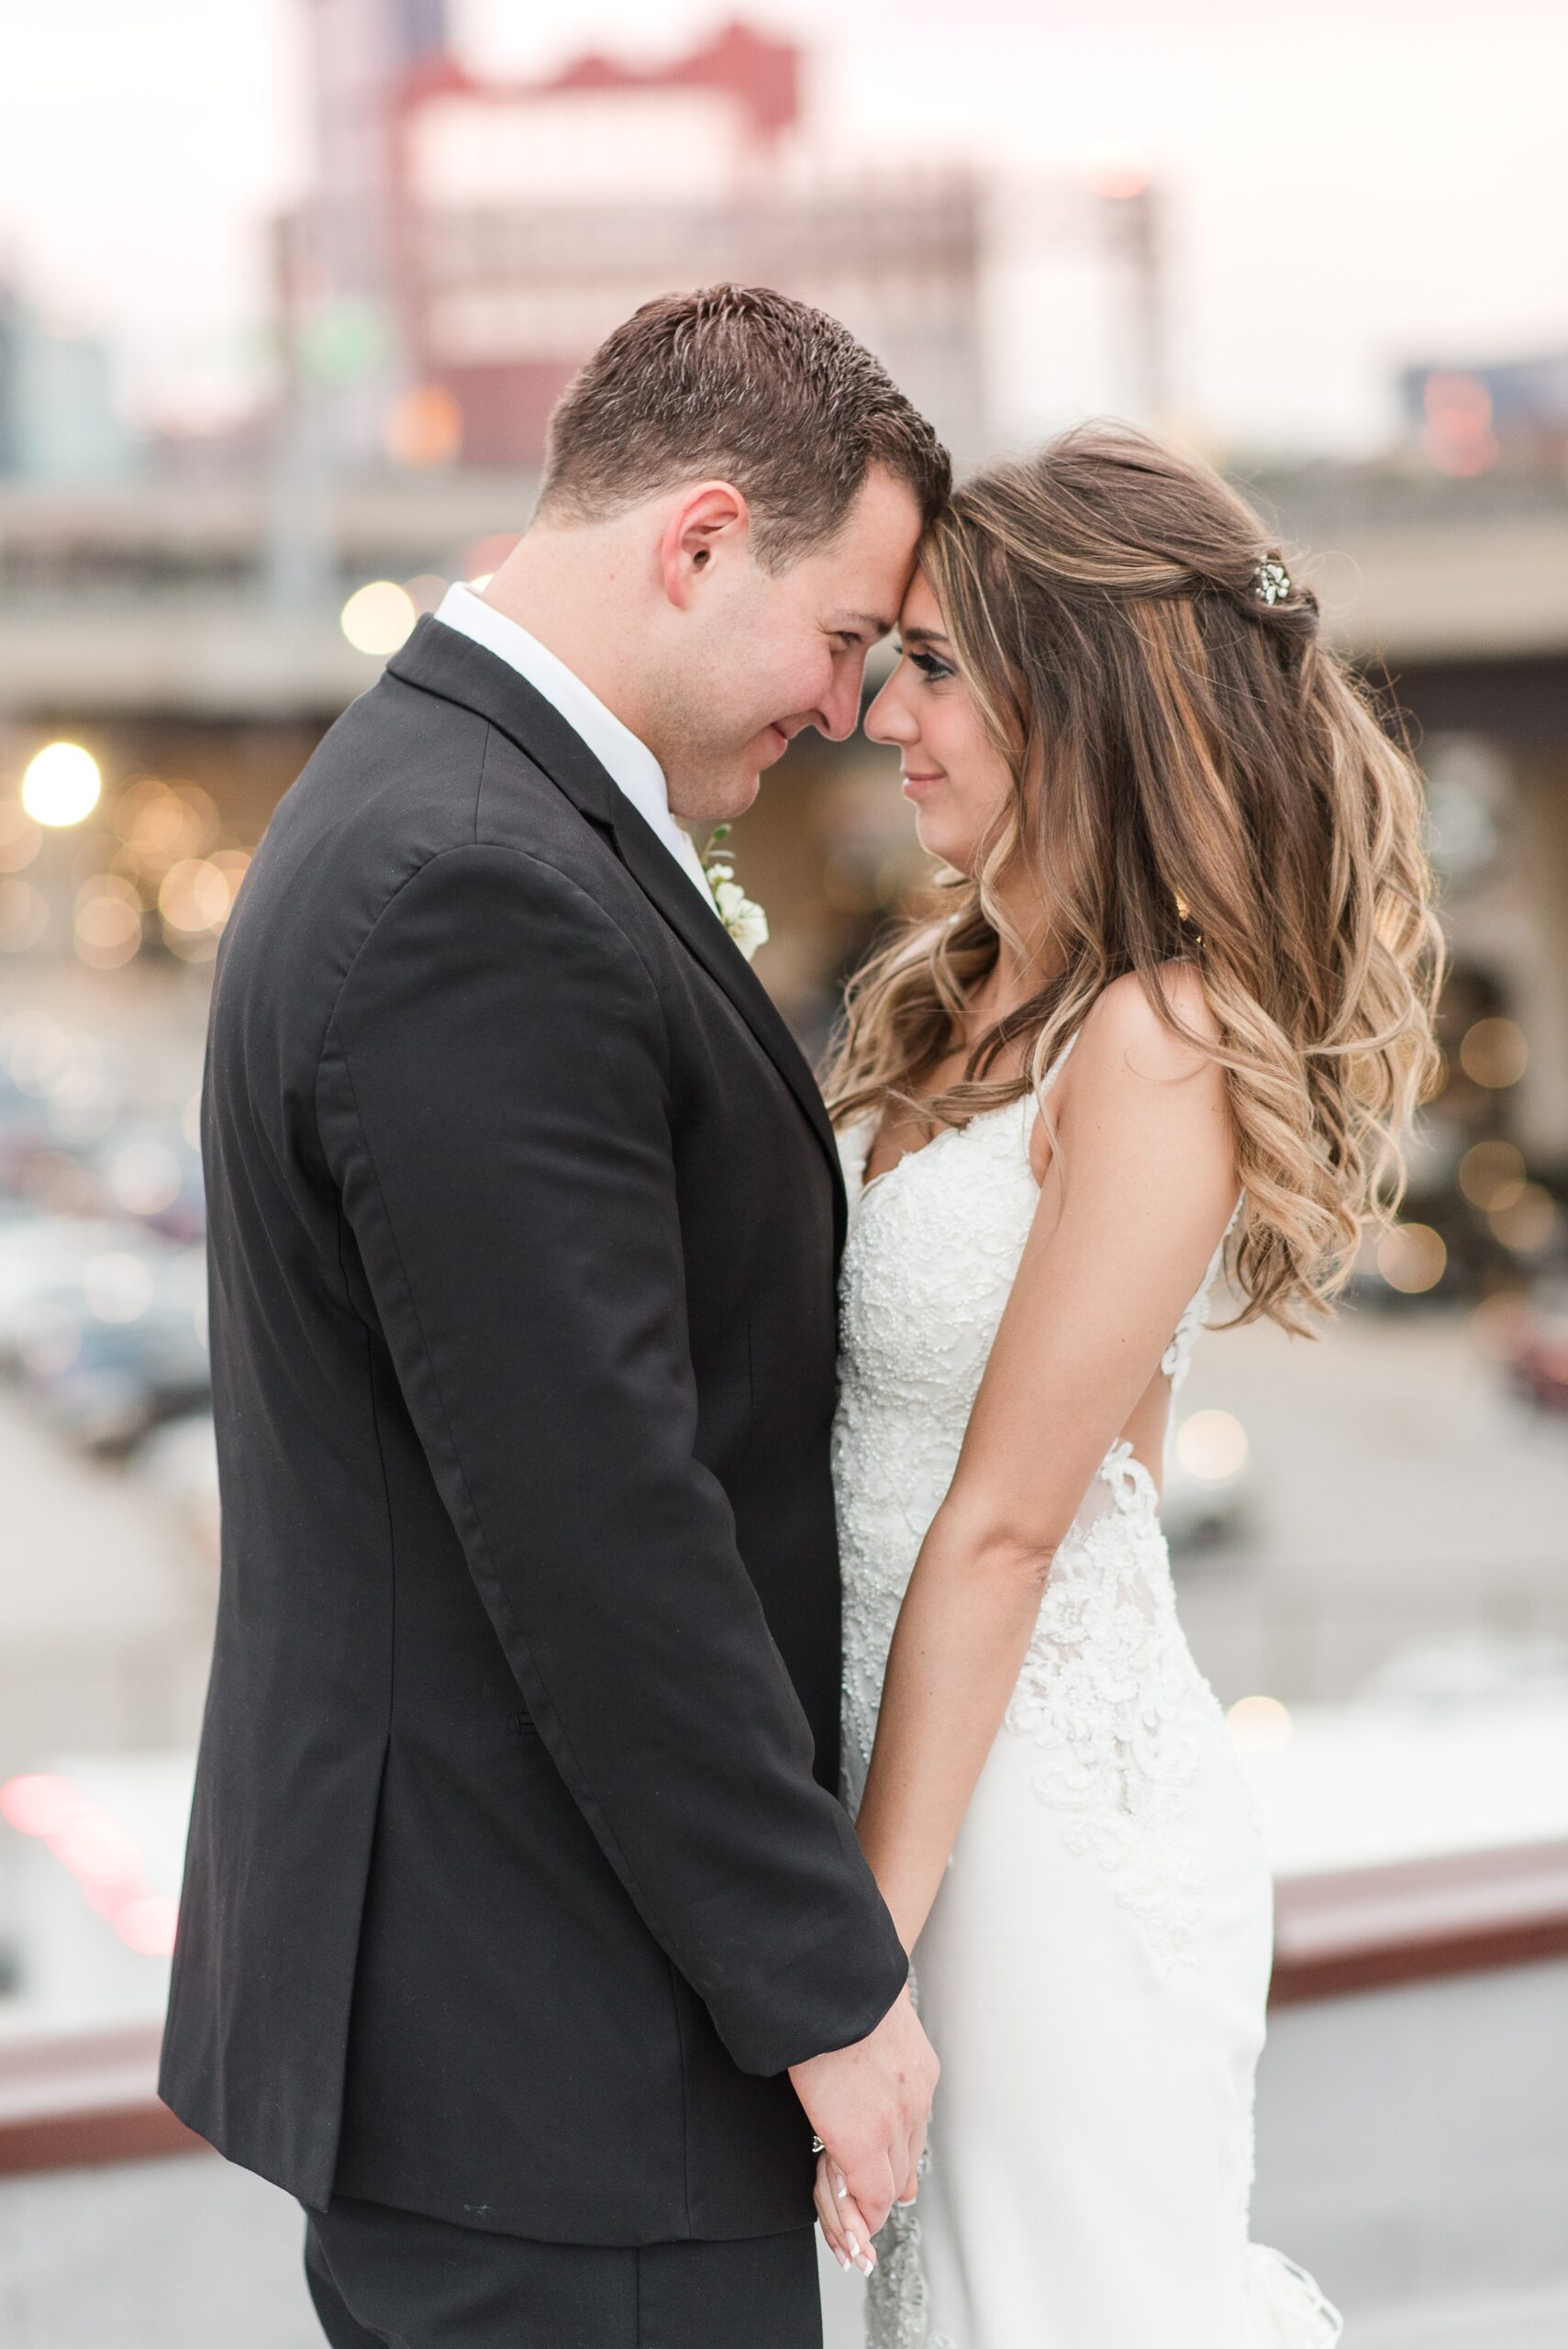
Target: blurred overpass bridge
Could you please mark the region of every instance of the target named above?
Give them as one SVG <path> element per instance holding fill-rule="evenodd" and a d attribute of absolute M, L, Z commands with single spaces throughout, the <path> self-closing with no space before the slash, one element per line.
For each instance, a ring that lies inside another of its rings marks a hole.
<path fill-rule="evenodd" d="M 379 674 L 381 660 L 354 650 L 338 624 L 346 596 L 372 579 L 403 581 L 428 607 L 449 579 L 489 570 L 531 512 L 537 483 L 528 473 L 457 471 L 330 483 L 306 472 L 258 465 L 253 474 L 157 480 L 75 491 L 0 484 L 0 780 L 43 729 L 85 738 L 120 771 L 199 772 L 244 838 L 253 838 L 325 725 Z M 1518 1093 L 1522 1141 L 1535 1154 L 1568 1165 L 1568 478 L 1496 473 L 1463 482 L 1404 469 L 1318 466 L 1256 475 L 1244 483 L 1289 545 L 1305 547 L 1331 640 L 1391 684 L 1420 749 L 1436 761 L 1446 738 L 1477 740 L 1506 774 L 1503 852 L 1486 886 L 1454 894 L 1449 921 L 1457 952 L 1493 975 L 1530 1037 L 1531 1068 Z"/>
<path fill-rule="evenodd" d="M 537 486 L 527 473 L 400 474 L 280 497 L 262 480 L 157 481 L 75 491 L 0 484 L 0 719 L 30 724 L 163 717 L 254 721 L 328 719 L 375 677 L 380 662 L 350 647 L 337 624 L 343 599 L 367 580 L 457 577 L 485 540 L 524 527 Z M 1425 725 L 1481 727 L 1513 739 L 1568 743 L 1568 481 L 1496 476 L 1469 483 L 1397 473 L 1318 469 L 1257 476 L 1245 484 L 1292 542 L 1305 547 L 1333 639 L 1356 656 L 1387 662 L 1412 713 Z"/>

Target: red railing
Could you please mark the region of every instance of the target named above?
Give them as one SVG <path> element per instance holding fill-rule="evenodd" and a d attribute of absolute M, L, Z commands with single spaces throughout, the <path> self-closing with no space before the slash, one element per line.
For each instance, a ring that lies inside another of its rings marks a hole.
<path fill-rule="evenodd" d="M 155 2097 L 161 2032 L 159 2023 L 70 2033 L 42 2032 L 0 2042 L 0 2176 L 149 2157 L 206 2148 Z"/>
<path fill-rule="evenodd" d="M 1275 1954 L 1271 2002 L 1276 2008 L 1568 1955 L 1568 1840 L 1440 1856 L 1285 1880 L 1277 1888 Z M 0 2176 L 130 2160 L 206 2149 L 155 2097 L 160 2027 L 149 2025 L 0 2041 Z"/>
<path fill-rule="evenodd" d="M 1275 1959 L 1270 2003 L 1280 2006 L 1568 1955 L 1568 1841 L 1554 1841 L 1411 1860 L 1285 1880 L 1276 1887 Z"/>

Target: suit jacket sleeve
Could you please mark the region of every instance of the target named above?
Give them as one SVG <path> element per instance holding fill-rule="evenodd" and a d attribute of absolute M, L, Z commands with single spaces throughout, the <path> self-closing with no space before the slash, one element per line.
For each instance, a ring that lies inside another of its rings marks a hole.
<path fill-rule="evenodd" d="M 886 2011 L 906 1979 L 906 1958 L 843 1810 L 813 1779 L 811 1734 L 739 1554 L 724 1492 L 693 1455 L 697 1403 L 686 1335 L 663 1018 L 645 964 L 606 912 L 556 869 L 512 848 L 475 845 L 446 851 L 416 872 L 386 907 L 342 984 L 317 1086 L 321 1134 L 408 1406 L 483 1600 L 554 1763 L 647 1926 L 703 2000 L 738 2065 L 762 2075 L 864 2035 Z"/>

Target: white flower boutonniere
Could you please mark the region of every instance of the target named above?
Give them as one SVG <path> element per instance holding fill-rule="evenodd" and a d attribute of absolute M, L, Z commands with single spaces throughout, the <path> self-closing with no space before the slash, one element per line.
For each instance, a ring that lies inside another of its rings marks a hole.
<path fill-rule="evenodd" d="M 716 827 L 702 855 L 703 867 L 717 914 L 734 942 L 749 963 L 761 946 L 767 942 L 770 933 L 764 908 L 747 896 L 735 877 L 734 868 L 728 857 L 715 853 L 731 830 L 728 823 Z"/>

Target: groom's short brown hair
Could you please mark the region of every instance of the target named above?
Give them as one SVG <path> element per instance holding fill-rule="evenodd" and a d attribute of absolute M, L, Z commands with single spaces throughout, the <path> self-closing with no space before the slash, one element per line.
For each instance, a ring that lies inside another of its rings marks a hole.
<path fill-rule="evenodd" d="M 776 570 L 828 539 L 840 525 L 873 463 L 907 484 L 929 524 L 951 490 L 951 461 L 933 429 L 849 328 L 826 313 L 767 288 L 721 284 L 651 300 L 611 333 L 563 393 L 552 417 L 539 511 L 546 520 L 601 520 L 686 479 L 720 476 L 742 490 L 751 508 L 758 558 Z"/>

